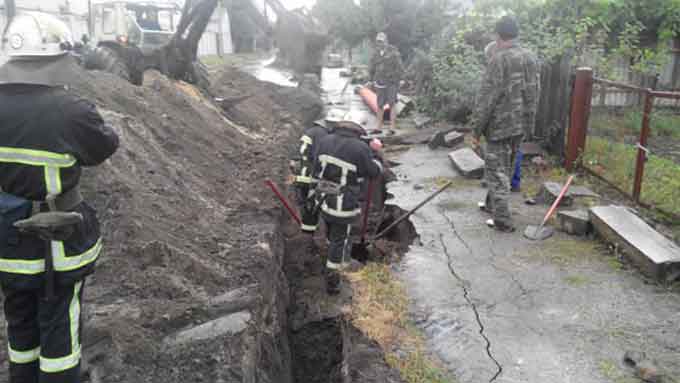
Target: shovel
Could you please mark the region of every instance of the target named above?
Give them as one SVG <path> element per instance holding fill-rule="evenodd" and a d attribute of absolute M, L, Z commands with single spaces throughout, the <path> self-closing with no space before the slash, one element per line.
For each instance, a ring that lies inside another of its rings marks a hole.
<path fill-rule="evenodd" d="M 274 193 L 284 206 L 290 215 L 298 224 L 298 225 L 302 225 L 302 221 L 298 215 L 293 209 L 274 183 L 270 180 L 266 180 L 265 183 Z"/>
<path fill-rule="evenodd" d="M 566 194 L 572 182 L 573 182 L 574 177 L 572 174 L 569 178 L 563 188 L 553 204 L 546 214 L 542 222 L 539 226 L 530 225 L 526 228 L 523 235 L 529 239 L 538 241 L 547 239 L 551 237 L 554 233 L 554 229 L 551 227 L 545 227 L 546 223 L 555 212 L 561 201 Z"/>
<path fill-rule="evenodd" d="M 432 194 L 424 200 L 411 210 L 405 213 L 397 219 L 387 227 L 367 241 L 360 244 L 354 247 L 353 250 L 359 251 L 359 254 L 368 254 L 368 247 L 373 246 L 376 241 L 384 236 L 388 233 L 394 228 L 412 215 L 440 194 L 450 187 L 453 183 L 453 181 L 449 181 L 438 190 Z"/>

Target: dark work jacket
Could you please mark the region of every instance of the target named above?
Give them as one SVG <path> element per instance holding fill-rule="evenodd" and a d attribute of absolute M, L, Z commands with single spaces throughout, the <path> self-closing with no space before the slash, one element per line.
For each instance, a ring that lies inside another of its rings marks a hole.
<path fill-rule="evenodd" d="M 296 183 L 306 186 L 310 185 L 312 183 L 313 157 L 316 147 L 321 139 L 329 134 L 326 128 L 315 123 L 312 127 L 306 129 L 300 139 L 300 146 L 299 150 L 300 160 L 300 167 L 299 173 L 296 177 Z"/>
<path fill-rule="evenodd" d="M 324 218 L 331 223 L 351 223 L 360 213 L 359 202 L 360 198 L 361 180 L 367 178 L 374 178 L 380 175 L 383 170 L 382 164 L 374 155 L 368 144 L 361 140 L 358 134 L 346 129 L 337 129 L 334 133 L 328 135 L 320 140 L 314 156 L 315 165 L 313 174 L 316 179 L 334 182 L 342 187 L 342 193 L 336 196 L 326 196 L 321 208 Z"/>
<path fill-rule="evenodd" d="M 115 152 L 119 144 L 119 139 L 112 129 L 106 125 L 94 105 L 87 101 L 79 99 L 62 88 L 30 85 L 0 85 L 0 187 L 4 192 L 33 201 L 45 201 L 48 193 L 58 195 L 77 187 L 81 176 L 81 167 L 94 166 L 102 163 Z M 67 241 L 50 243 L 58 284 L 70 284 L 92 272 L 101 248 L 99 225 L 94 209 L 84 202 L 72 209 L 83 215 L 84 221 Z M 18 243 L 0 243 L 0 283 L 16 288 L 35 288 L 41 286 L 47 244 L 37 237 L 20 234 Z M 17 272 L 17 260 L 28 261 L 32 266 L 24 266 L 23 272 Z"/>

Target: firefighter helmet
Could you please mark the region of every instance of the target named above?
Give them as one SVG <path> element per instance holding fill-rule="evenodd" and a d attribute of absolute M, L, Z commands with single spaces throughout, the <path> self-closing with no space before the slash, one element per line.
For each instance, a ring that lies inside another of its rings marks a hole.
<path fill-rule="evenodd" d="M 15 16 L 5 30 L 0 48 L 0 84 L 32 84 L 53 86 L 68 84 L 73 77 L 75 70 L 75 62 L 69 53 L 74 47 L 72 36 L 67 25 L 57 18 L 51 15 L 39 12 L 25 12 Z"/>

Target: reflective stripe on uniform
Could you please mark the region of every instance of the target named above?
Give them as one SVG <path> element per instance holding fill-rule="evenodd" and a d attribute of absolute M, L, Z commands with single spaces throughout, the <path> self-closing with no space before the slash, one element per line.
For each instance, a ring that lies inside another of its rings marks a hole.
<path fill-rule="evenodd" d="M 52 242 L 52 248 L 54 265 L 55 271 L 71 271 L 89 264 L 96 260 L 102 249 L 102 243 L 100 238 L 96 244 L 85 252 L 79 255 L 70 256 L 66 256 L 63 247 L 63 242 Z M 4 272 L 9 273 L 25 275 L 34 275 L 39 274 L 45 271 L 45 264 L 44 259 L 32 260 L 26 260 L 6 259 L 0 258 L 0 272 Z"/>
<path fill-rule="evenodd" d="M 60 169 L 56 167 L 50 166 L 45 166 L 44 169 L 45 183 L 47 192 L 49 196 L 56 196 L 62 193 L 62 186 L 60 174 Z"/>
<path fill-rule="evenodd" d="M 52 241 L 51 245 L 54 267 L 55 271 L 62 272 L 71 271 L 85 266 L 95 261 L 98 257 L 102 248 L 101 237 L 95 244 L 95 245 L 85 252 L 79 255 L 69 256 L 66 255 L 63 242 L 59 241 Z"/>
<path fill-rule="evenodd" d="M 299 183 L 310 184 L 312 183 L 312 177 L 298 176 L 296 176 L 295 181 Z"/>
<path fill-rule="evenodd" d="M 75 165 L 77 161 L 71 154 L 61 154 L 38 150 L 12 148 L 10 147 L 0 147 L 0 162 L 13 163 L 18 163 L 26 165 L 39 166 L 50 166 L 60 168 L 70 167 Z"/>
<path fill-rule="evenodd" d="M 25 351 L 20 351 L 14 350 L 10 344 L 8 348 L 9 358 L 10 362 L 16 364 L 24 364 L 31 363 L 39 359 L 40 351 L 40 347 L 35 348 L 31 350 Z"/>
<path fill-rule="evenodd" d="M 330 207 L 324 202 L 322 206 L 322 211 L 333 216 L 340 218 L 351 218 L 356 216 L 360 214 L 361 212 L 362 211 L 358 208 L 354 210 L 348 211 L 334 209 Z"/>
<path fill-rule="evenodd" d="M 302 143 L 301 147 L 300 148 L 300 154 L 304 156 L 307 151 L 307 148 L 312 145 L 313 141 L 312 138 L 306 135 L 303 135 L 300 140 Z"/>
<path fill-rule="evenodd" d="M 301 224 L 301 229 L 304 231 L 316 231 L 318 227 L 318 225 L 311 225 Z"/>
<path fill-rule="evenodd" d="M 80 361 L 81 353 L 80 346 L 78 349 L 74 350 L 71 354 L 61 358 L 52 358 L 40 357 L 40 371 L 47 373 L 56 373 L 71 369 L 77 366 Z"/>
<path fill-rule="evenodd" d="M 384 169 L 382 164 L 379 160 L 375 159 L 373 159 L 373 162 L 379 167 L 380 171 L 380 173 L 383 173 Z"/>
<path fill-rule="evenodd" d="M 335 157 L 323 154 L 325 155 L 319 155 L 319 161 L 323 163 L 336 165 L 337 166 L 343 169 L 346 169 L 350 171 L 357 172 L 357 167 L 353 164 Z"/>
<path fill-rule="evenodd" d="M 339 270 L 342 268 L 342 264 L 340 263 L 336 263 L 329 261 L 327 261 L 326 266 L 328 269 L 333 270 Z"/>
<path fill-rule="evenodd" d="M 81 312 L 80 299 L 80 291 L 82 287 L 82 282 L 79 282 L 74 285 L 73 294 L 69 308 L 69 323 L 70 325 L 71 351 L 69 355 L 59 358 L 54 358 L 40 357 L 40 370 L 47 373 L 56 373 L 71 369 L 75 367 L 80 363 L 81 353 L 81 347 L 79 335 L 80 329 L 80 316 Z"/>

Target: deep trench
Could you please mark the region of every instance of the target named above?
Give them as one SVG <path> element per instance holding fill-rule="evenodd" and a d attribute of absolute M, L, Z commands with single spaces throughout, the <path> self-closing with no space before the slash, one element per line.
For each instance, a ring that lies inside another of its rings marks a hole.
<path fill-rule="evenodd" d="M 322 301 L 331 302 L 338 300 L 342 301 L 345 294 L 351 301 L 351 294 L 343 292 L 340 298 L 332 298 L 326 295 L 323 280 L 324 264 L 325 258 L 314 253 L 324 253 L 324 246 L 319 246 L 317 242 L 323 242 L 323 234 L 317 234 L 314 242 L 310 243 L 301 233 L 286 238 L 285 260 L 285 273 L 289 281 L 290 292 L 289 319 L 289 338 L 292 361 L 292 383 L 344 383 L 356 381 L 367 382 L 381 382 L 388 381 L 384 371 L 389 369 L 384 361 L 384 356 L 378 346 L 353 326 L 341 311 L 319 312 L 318 307 L 323 306 Z M 414 225 L 407 219 L 385 235 L 381 246 L 370 246 L 370 251 L 356 251 L 364 247 L 355 245 L 360 243 L 358 226 L 353 229 L 353 258 L 361 263 L 372 262 L 391 262 L 390 255 L 402 255 L 417 236 Z M 403 214 L 404 210 L 395 205 L 384 205 L 384 207 L 372 209 L 369 234 L 381 231 Z M 363 353 L 368 348 L 372 357 L 367 358 Z"/>

